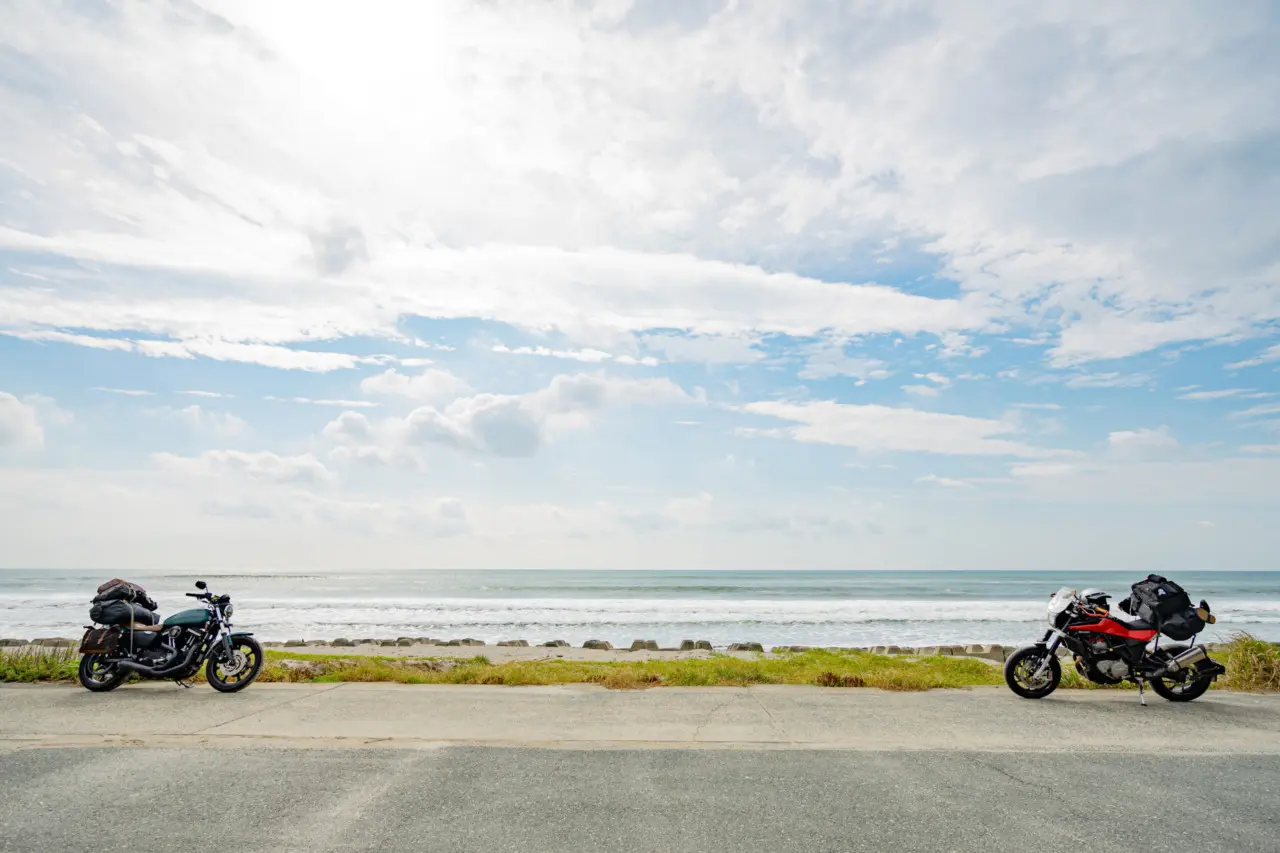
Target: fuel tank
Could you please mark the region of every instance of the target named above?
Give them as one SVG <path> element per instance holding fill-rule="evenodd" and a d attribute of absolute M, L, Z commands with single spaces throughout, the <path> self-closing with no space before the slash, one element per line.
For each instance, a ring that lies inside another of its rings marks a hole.
<path fill-rule="evenodd" d="M 178 626 L 185 627 L 200 627 L 207 623 L 211 615 L 207 609 L 199 608 L 181 611 L 173 614 L 166 618 L 162 624 L 166 627 Z"/>

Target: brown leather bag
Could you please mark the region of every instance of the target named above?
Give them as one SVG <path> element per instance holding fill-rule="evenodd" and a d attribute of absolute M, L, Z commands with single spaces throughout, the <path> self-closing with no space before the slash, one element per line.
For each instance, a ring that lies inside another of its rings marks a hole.
<path fill-rule="evenodd" d="M 79 648 L 79 654 L 106 654 L 115 650 L 119 640 L 119 630 L 114 628 L 95 628 L 91 627 L 86 629 Z"/>

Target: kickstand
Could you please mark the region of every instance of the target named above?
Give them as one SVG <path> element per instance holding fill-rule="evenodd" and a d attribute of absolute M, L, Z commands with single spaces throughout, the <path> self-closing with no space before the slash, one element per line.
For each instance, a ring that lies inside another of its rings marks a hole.
<path fill-rule="evenodd" d="M 174 683 L 186 689 L 190 689 L 193 685 L 189 683 L 180 679 L 174 679 Z"/>
<path fill-rule="evenodd" d="M 1136 680 L 1139 692 L 1140 706 L 1146 707 L 1144 691 L 1144 680 L 1140 678 Z"/>

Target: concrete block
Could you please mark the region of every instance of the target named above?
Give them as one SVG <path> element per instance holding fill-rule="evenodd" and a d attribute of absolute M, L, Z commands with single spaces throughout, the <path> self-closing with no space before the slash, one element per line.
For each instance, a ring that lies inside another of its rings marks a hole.
<path fill-rule="evenodd" d="M 630 651 L 648 650 L 655 651 L 659 651 L 659 646 L 657 642 L 653 640 L 649 640 L 635 639 L 630 647 Z"/>
<path fill-rule="evenodd" d="M 728 650 L 732 652 L 737 651 L 760 652 L 764 651 L 762 644 L 753 642 L 730 643 Z"/>
<path fill-rule="evenodd" d="M 29 641 L 24 639 L 12 639 L 7 638 L 3 639 L 0 639 L 0 647 L 21 647 L 29 645 Z"/>
<path fill-rule="evenodd" d="M 289 640 L 284 643 L 285 647 L 306 647 L 306 641 L 301 639 L 295 639 L 293 640 Z"/>
<path fill-rule="evenodd" d="M 571 646 L 567 641 L 561 640 L 551 640 L 541 644 L 541 646 L 553 648 L 567 648 Z"/>
<path fill-rule="evenodd" d="M 698 640 L 695 644 L 695 649 L 713 651 L 713 647 L 710 641 L 704 640 Z"/>
<path fill-rule="evenodd" d="M 500 647 L 529 647 L 530 643 L 526 640 L 521 639 L 517 640 L 511 640 L 501 641 L 496 644 Z"/>
<path fill-rule="evenodd" d="M 595 639 L 591 639 L 584 642 L 583 647 L 585 649 L 610 650 L 614 648 L 609 641 Z"/>

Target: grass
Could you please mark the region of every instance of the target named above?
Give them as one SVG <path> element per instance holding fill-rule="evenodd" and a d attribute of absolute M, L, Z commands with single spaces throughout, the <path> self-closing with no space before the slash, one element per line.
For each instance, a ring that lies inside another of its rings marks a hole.
<path fill-rule="evenodd" d="M 478 684 L 515 686 L 592 683 L 612 689 L 641 689 L 663 686 L 743 686 L 757 684 L 813 685 L 838 688 L 867 687 L 905 691 L 1004 684 L 1001 668 L 980 660 L 947 656 L 920 658 L 818 650 L 747 659 L 718 655 L 705 659 L 605 662 L 553 660 L 494 663 L 482 655 L 465 659 L 406 659 L 390 657 L 299 654 L 272 650 L 267 652 L 261 682 L 388 682 L 410 684 Z M 1225 651 L 1213 654 L 1229 671 L 1214 687 L 1245 692 L 1280 692 L 1280 645 L 1264 642 L 1243 634 L 1235 636 Z M 73 649 L 28 648 L 0 651 L 0 682 L 54 682 L 75 680 L 78 657 Z M 1070 666 L 1064 666 L 1063 688 L 1107 689 L 1079 677 Z"/>

